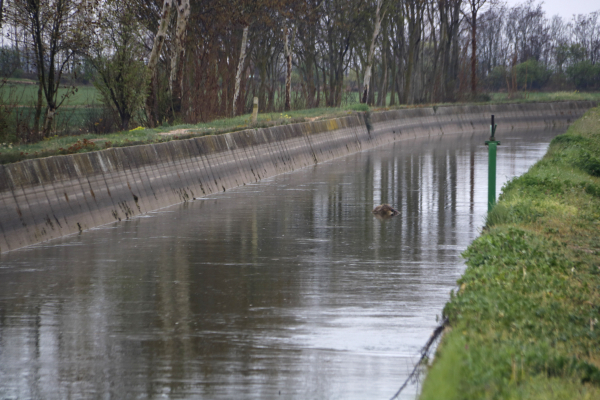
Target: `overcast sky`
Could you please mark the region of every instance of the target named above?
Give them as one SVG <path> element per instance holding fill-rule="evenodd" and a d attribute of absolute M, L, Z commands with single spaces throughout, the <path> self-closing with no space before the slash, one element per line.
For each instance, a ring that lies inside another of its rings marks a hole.
<path fill-rule="evenodd" d="M 546 13 L 546 17 L 550 18 L 554 15 L 558 14 L 565 19 L 570 20 L 573 14 L 588 14 L 595 11 L 600 11 L 600 1 L 596 0 L 544 0 L 542 6 Z M 525 0 L 504 0 L 511 6 L 525 2 Z M 541 2 L 536 0 L 535 4 L 539 4 Z"/>

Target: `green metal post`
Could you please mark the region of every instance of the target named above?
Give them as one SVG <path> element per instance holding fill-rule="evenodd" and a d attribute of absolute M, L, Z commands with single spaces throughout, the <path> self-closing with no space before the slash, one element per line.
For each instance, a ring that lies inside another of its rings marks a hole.
<path fill-rule="evenodd" d="M 497 146 L 500 145 L 500 142 L 495 140 L 495 133 L 497 125 L 494 124 L 494 115 L 492 115 L 491 118 L 490 132 L 491 134 L 490 140 L 485 142 L 488 147 L 489 155 L 488 178 L 488 212 L 491 211 L 496 202 L 496 164 Z"/>

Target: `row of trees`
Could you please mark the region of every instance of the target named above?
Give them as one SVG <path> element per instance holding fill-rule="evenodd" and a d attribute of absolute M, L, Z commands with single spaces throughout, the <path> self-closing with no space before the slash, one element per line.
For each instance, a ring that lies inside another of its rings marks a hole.
<path fill-rule="evenodd" d="M 559 15 L 548 19 L 540 5 L 532 0 L 511 8 L 503 4 L 496 4 L 481 15 L 478 60 L 478 72 L 490 90 L 497 90 L 503 87 L 509 90 L 524 89 L 540 89 L 550 83 L 553 89 L 575 85 L 576 89 L 600 89 L 600 12 L 584 15 L 573 16 L 572 21 L 564 21 Z"/>
<path fill-rule="evenodd" d="M 192 123 L 249 112 L 254 96 L 258 97 L 261 111 L 285 110 L 323 106 L 334 107 L 352 99 L 379 106 L 474 99 L 482 89 L 528 89 L 544 87 L 553 77 L 557 85 L 593 88 L 599 86 L 600 36 L 599 13 L 575 16 L 570 22 L 555 16 L 549 20 L 539 5 L 530 0 L 513 8 L 491 0 L 116 0 L 0 0 L 0 16 L 3 46 L 0 71 L 6 74 L 16 68 L 34 75 L 39 85 L 33 129 L 42 137 L 51 133 L 54 114 L 70 93 L 58 95 L 66 77 L 72 79 L 91 72 L 105 104 L 117 115 L 122 129 L 128 129 L 133 118 L 151 126 L 167 121 Z"/>

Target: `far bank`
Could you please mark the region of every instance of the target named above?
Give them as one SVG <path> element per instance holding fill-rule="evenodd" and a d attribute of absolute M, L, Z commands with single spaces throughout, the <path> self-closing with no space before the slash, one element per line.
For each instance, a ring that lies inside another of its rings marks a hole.
<path fill-rule="evenodd" d="M 97 226 L 134 217 L 158 209 L 260 180 L 375 147 L 417 137 L 434 137 L 461 133 L 489 131 L 490 115 L 495 114 L 498 121 L 505 121 L 498 130 L 498 135 L 512 130 L 566 127 L 597 102 L 570 102 L 458 106 L 422 108 L 360 113 L 327 120 L 243 130 L 238 132 L 157 143 L 34 159 L 0 166 L 0 251 L 4 252 L 65 235 L 82 232 Z"/>

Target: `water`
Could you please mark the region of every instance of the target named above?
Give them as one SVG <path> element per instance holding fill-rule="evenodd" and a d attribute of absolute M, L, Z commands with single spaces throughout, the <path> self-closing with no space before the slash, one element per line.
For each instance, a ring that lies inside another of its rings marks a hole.
<path fill-rule="evenodd" d="M 487 152 L 484 135 L 466 135 L 407 141 L 319 165 L 119 223 L 0 255 L 0 399 L 130 398 L 280 399 L 387 399 L 394 394 L 412 368 L 464 266 L 460 254 L 479 233 L 487 208 Z M 550 139 L 559 132 L 530 132 L 504 135 L 498 151 L 498 190 L 509 177 L 522 174 L 545 153 Z M 402 212 L 393 219 L 379 220 L 370 213 L 373 207 L 387 201 Z M 412 384 L 402 398 L 413 399 L 418 388 Z"/>

